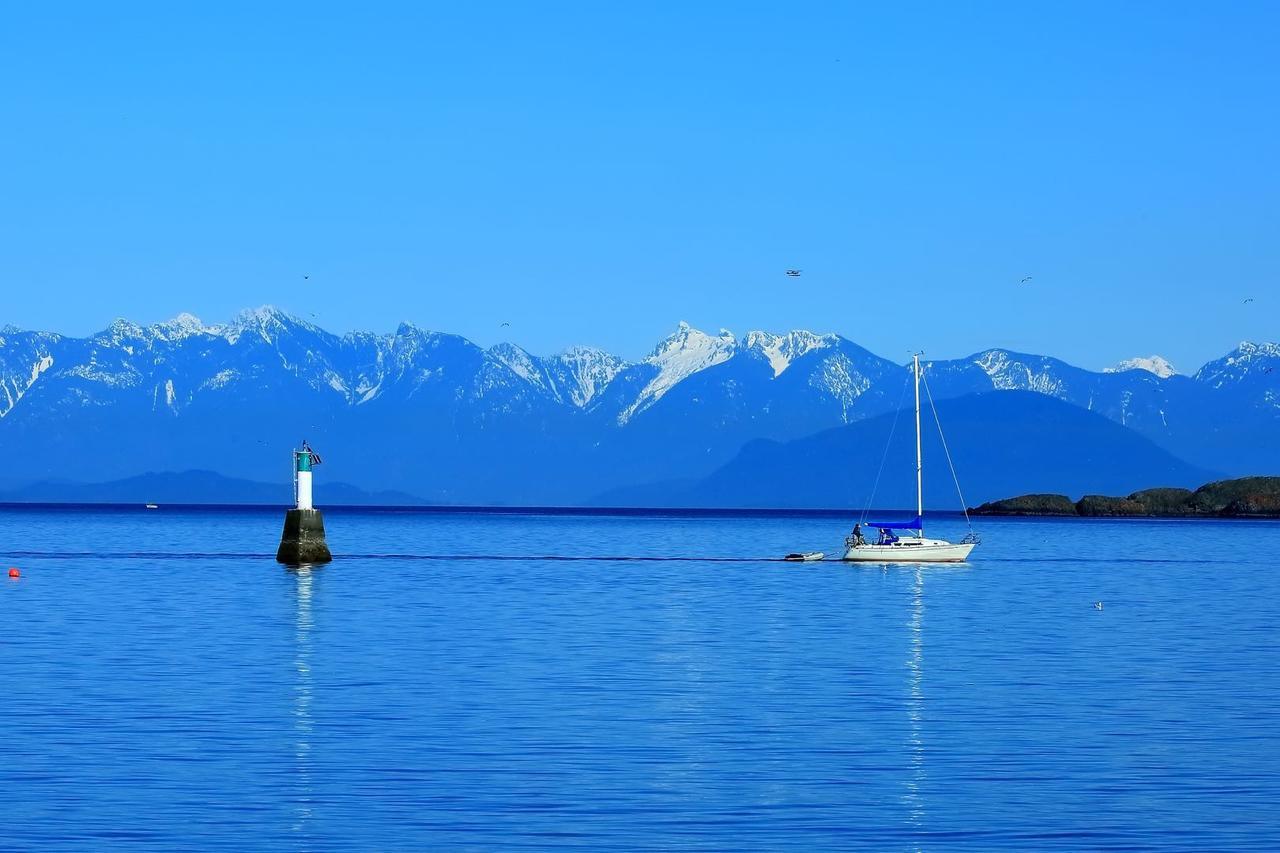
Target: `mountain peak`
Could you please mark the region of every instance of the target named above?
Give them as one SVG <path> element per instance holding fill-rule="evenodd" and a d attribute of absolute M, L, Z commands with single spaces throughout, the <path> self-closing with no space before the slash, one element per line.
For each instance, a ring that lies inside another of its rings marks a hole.
<path fill-rule="evenodd" d="M 489 348 L 486 355 L 503 365 L 525 381 L 544 390 L 559 402 L 567 402 L 582 409 L 627 365 L 622 359 L 598 349 L 586 346 L 574 346 L 555 356 L 543 357 L 533 355 L 517 345 L 503 341 Z"/>
<path fill-rule="evenodd" d="M 118 346 L 124 345 L 126 341 L 137 341 L 147 338 L 146 330 L 141 326 L 131 321 L 121 318 L 116 318 L 101 332 L 94 336 L 95 341 L 108 343 Z"/>
<path fill-rule="evenodd" d="M 1030 390 L 1053 396 L 1061 396 L 1065 390 L 1062 368 L 1071 369 L 1066 365 L 1049 357 L 1018 353 L 996 347 L 975 355 L 969 359 L 988 375 L 993 388 L 1000 390 Z"/>
<path fill-rule="evenodd" d="M 198 317 L 183 311 L 171 319 L 154 325 L 153 329 L 170 340 L 178 340 L 198 334 L 207 333 L 211 330 L 206 327 Z"/>
<path fill-rule="evenodd" d="M 409 321 L 403 321 L 398 324 L 393 336 L 396 338 L 423 338 L 428 337 L 433 334 L 431 331 L 424 329 Z"/>
<path fill-rule="evenodd" d="M 795 330 L 783 335 L 779 335 L 761 331 L 753 331 L 748 333 L 743 340 L 744 348 L 761 353 L 769 362 L 773 369 L 775 378 L 783 373 L 793 361 L 812 351 L 829 347 L 835 344 L 838 339 L 835 334 L 820 335 L 804 330 Z"/>
<path fill-rule="evenodd" d="M 488 355 L 526 381 L 541 387 L 545 385 L 538 364 L 538 360 L 521 347 L 509 342 L 501 342 L 489 348 Z"/>
<path fill-rule="evenodd" d="M 676 331 L 658 344 L 644 362 L 658 368 L 658 373 L 644 388 L 633 403 L 619 415 L 619 423 L 625 423 L 636 413 L 650 406 L 681 381 L 691 375 L 726 361 L 734 355 L 737 341 L 731 332 L 722 329 L 718 336 L 711 336 L 681 321 Z"/>
<path fill-rule="evenodd" d="M 560 353 L 559 357 L 568 359 L 591 358 L 606 358 L 621 361 L 623 360 L 597 347 L 579 344 L 569 346 Z"/>
<path fill-rule="evenodd" d="M 231 326 L 244 328 L 249 327 L 259 327 L 301 322 L 296 318 L 275 306 L 267 305 L 241 311 L 233 319 Z"/>
<path fill-rule="evenodd" d="M 504 341 L 493 345 L 489 348 L 489 352 L 503 358 L 514 356 L 525 358 L 531 357 L 527 350 L 514 343 Z"/>
<path fill-rule="evenodd" d="M 1241 341 L 1237 348 L 1223 357 L 1205 364 L 1194 376 L 1196 380 L 1208 383 L 1216 388 L 1229 384 L 1233 385 L 1256 378 L 1271 377 L 1276 367 L 1280 367 L 1280 344 L 1273 342 L 1261 342 Z"/>
<path fill-rule="evenodd" d="M 1117 373 L 1132 370 L 1143 370 L 1153 374 L 1160 378 L 1168 378 L 1179 373 L 1170 362 L 1158 355 L 1153 355 L 1148 357 L 1138 357 L 1125 360 L 1103 370 L 1104 373 Z"/>
<path fill-rule="evenodd" d="M 1266 342 L 1258 343 L 1250 341 L 1241 341 L 1233 355 L 1239 360 L 1243 358 L 1260 357 L 1280 357 L 1280 344 L 1273 342 Z"/>
<path fill-rule="evenodd" d="M 627 366 L 627 361 L 597 348 L 579 345 L 572 347 L 547 361 L 557 366 L 563 375 L 557 383 L 557 387 L 564 387 L 562 392 L 576 407 L 583 408 L 590 402 Z"/>
<path fill-rule="evenodd" d="M 674 353 L 685 351 L 711 352 L 728 350 L 731 355 L 735 339 L 733 333 L 722 328 L 720 334 L 714 337 L 693 327 L 685 321 L 680 321 L 675 332 L 669 335 L 660 342 L 645 360 L 651 363 L 656 363 L 671 358 Z"/>
<path fill-rule="evenodd" d="M 279 344 L 282 338 L 295 336 L 301 333 L 337 340 L 337 337 L 316 325 L 274 306 L 266 305 L 257 308 L 244 310 L 237 314 L 229 324 L 210 327 L 206 327 L 206 331 L 221 335 L 234 345 L 248 332 L 273 346 Z"/>

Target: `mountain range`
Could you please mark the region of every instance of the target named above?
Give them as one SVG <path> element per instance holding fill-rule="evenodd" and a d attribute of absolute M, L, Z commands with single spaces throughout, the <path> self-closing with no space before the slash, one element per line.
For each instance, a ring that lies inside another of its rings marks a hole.
<path fill-rule="evenodd" d="M 228 324 L 206 325 L 188 314 L 149 327 L 121 320 L 87 339 L 5 327 L 0 333 L 0 492 L 28 488 L 35 483 L 102 483 L 157 472 L 207 471 L 254 482 L 288 482 L 290 449 L 305 437 L 325 455 L 317 486 L 322 503 L 326 479 L 370 492 L 397 492 L 439 504 L 564 505 L 618 502 L 801 506 L 858 503 L 873 479 L 894 414 L 909 404 L 909 370 L 835 334 L 705 333 L 683 324 L 635 363 L 587 346 L 541 357 L 509 343 L 483 348 L 459 336 L 402 325 L 390 334 L 354 332 L 339 336 L 273 308 L 244 312 Z M 1099 373 L 1048 357 L 991 348 L 962 359 L 925 361 L 926 397 L 937 404 L 970 503 L 1033 490 L 1122 492 L 1154 485 L 1195 486 L 1215 476 L 1280 473 L 1280 345 L 1246 343 L 1186 377 L 1155 356 Z M 885 488 L 899 489 L 911 462 L 895 442 L 887 458 Z M 940 457 L 928 449 L 931 483 L 949 479 Z"/>

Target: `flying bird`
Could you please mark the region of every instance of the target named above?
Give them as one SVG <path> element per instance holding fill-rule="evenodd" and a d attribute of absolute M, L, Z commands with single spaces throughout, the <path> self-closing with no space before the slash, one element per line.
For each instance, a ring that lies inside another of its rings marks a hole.
<path fill-rule="evenodd" d="M 511 323 L 507 322 L 502 322 L 504 323 L 501 323 L 500 327 L 509 327 Z"/>
<path fill-rule="evenodd" d="M 309 274 L 304 274 L 303 276 L 304 280 L 308 280 L 309 278 Z"/>
<path fill-rule="evenodd" d="M 1098 601 L 1093 604 L 1095 610 L 1103 610 L 1103 602 Z"/>
<path fill-rule="evenodd" d="M 1243 304 L 1246 304 L 1251 302 L 1255 300 L 1252 298 L 1247 298 L 1243 300 Z"/>
<path fill-rule="evenodd" d="M 1024 284 L 1032 280 L 1033 276 L 1026 276 L 1021 279 L 1019 283 Z"/>
<path fill-rule="evenodd" d="M 799 269 L 787 269 L 785 272 L 786 275 L 790 277 L 799 277 L 803 271 Z"/>

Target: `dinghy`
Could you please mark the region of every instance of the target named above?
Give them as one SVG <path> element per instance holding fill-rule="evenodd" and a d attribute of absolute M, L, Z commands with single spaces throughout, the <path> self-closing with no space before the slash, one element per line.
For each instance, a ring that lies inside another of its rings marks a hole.
<path fill-rule="evenodd" d="M 823 552 L 798 552 L 787 554 L 783 560 L 790 561 L 805 562 L 820 561 L 824 559 L 825 555 Z"/>
<path fill-rule="evenodd" d="M 924 538 L 923 526 L 922 467 L 920 412 L 920 385 L 921 373 L 918 354 L 913 357 L 913 373 L 915 388 L 916 468 L 917 511 L 914 518 L 906 521 L 860 521 L 855 527 L 855 534 L 846 538 L 846 551 L 842 559 L 846 561 L 891 562 L 964 562 L 979 541 L 972 531 L 960 542 L 952 543 L 945 540 Z M 867 529 L 879 530 L 875 541 L 867 541 L 860 532 L 864 524 Z M 902 531 L 904 535 L 899 536 L 897 531 Z"/>

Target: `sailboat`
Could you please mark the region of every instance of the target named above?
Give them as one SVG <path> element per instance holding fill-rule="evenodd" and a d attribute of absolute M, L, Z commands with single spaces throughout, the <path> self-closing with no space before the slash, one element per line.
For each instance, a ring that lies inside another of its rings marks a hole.
<path fill-rule="evenodd" d="M 924 538 L 923 526 L 922 465 L 920 407 L 920 384 L 921 374 L 918 353 L 913 358 L 913 373 L 915 390 L 916 467 L 917 512 L 915 518 L 907 521 L 884 522 L 866 521 L 864 527 L 880 531 L 877 541 L 865 541 L 860 534 L 846 537 L 846 551 L 842 559 L 846 561 L 889 562 L 964 562 L 978 542 L 972 531 L 963 541 L 952 543 L 944 540 Z M 904 535 L 899 536 L 897 531 L 903 531 Z"/>

